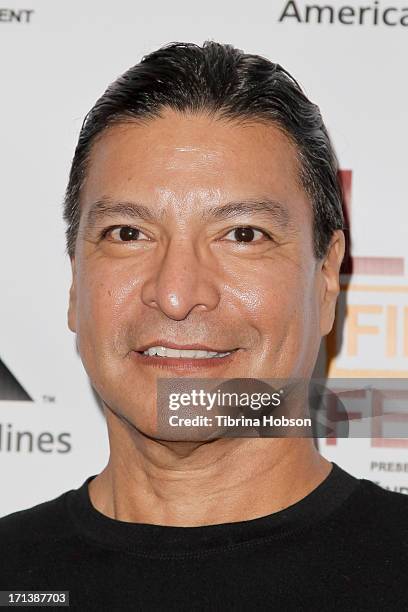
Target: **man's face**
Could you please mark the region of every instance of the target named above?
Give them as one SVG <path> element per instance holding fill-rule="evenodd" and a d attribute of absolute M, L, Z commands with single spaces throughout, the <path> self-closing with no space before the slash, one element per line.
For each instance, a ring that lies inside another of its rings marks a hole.
<path fill-rule="evenodd" d="M 68 320 L 70 329 L 76 333 L 78 348 L 87 373 L 105 404 L 145 433 L 154 434 L 157 378 L 188 376 L 196 378 L 282 378 L 311 376 L 322 336 L 332 327 L 337 290 L 338 272 L 343 254 L 342 233 L 326 262 L 315 262 L 312 247 L 312 207 L 299 182 L 299 169 L 294 146 L 275 125 L 227 123 L 201 115 L 183 115 L 167 110 L 162 117 L 143 124 L 129 123 L 108 128 L 93 146 L 88 174 L 81 198 L 81 218 L 75 254 Z M 230 355 L 184 359 L 142 355 L 143 348 L 157 346 L 199 346 Z"/>

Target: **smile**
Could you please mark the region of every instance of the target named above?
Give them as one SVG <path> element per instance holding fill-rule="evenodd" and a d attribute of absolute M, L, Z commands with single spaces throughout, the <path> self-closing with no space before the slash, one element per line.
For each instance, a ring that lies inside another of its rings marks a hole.
<path fill-rule="evenodd" d="M 221 352 L 213 351 L 190 349 L 176 349 L 163 346 L 153 346 L 140 353 L 143 355 L 160 357 L 158 358 L 169 357 L 171 358 L 198 359 L 223 358 L 232 353 L 234 349 L 230 351 Z"/>
<path fill-rule="evenodd" d="M 166 346 L 164 342 L 156 342 L 139 347 L 135 350 L 131 351 L 131 355 L 134 360 L 141 365 L 153 367 L 177 372 L 180 376 L 183 372 L 186 374 L 229 365 L 236 357 L 240 350 L 239 348 L 226 349 L 222 347 L 205 346 L 200 344 L 190 344 L 187 349 L 185 345 Z"/>

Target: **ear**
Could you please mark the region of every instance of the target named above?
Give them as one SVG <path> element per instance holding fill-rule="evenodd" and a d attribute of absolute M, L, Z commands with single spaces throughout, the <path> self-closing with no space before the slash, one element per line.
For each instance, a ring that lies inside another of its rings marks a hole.
<path fill-rule="evenodd" d="M 67 315 L 69 329 L 76 334 L 76 283 L 75 262 L 75 258 L 71 258 L 72 280 L 70 289 L 69 296 L 68 317 Z"/>
<path fill-rule="evenodd" d="M 341 264 L 344 257 L 345 249 L 345 239 L 343 230 L 336 230 L 333 234 L 327 253 L 320 265 L 321 267 L 320 273 L 321 277 L 320 308 L 320 329 L 322 337 L 326 335 L 332 330 L 335 317 L 336 304 L 340 289 L 340 281 L 339 276 Z"/>

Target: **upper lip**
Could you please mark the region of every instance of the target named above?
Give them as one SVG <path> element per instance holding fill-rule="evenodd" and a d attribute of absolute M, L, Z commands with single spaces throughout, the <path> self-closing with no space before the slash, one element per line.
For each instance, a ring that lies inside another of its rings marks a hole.
<path fill-rule="evenodd" d="M 158 339 L 144 344 L 135 350 L 139 352 L 143 352 L 149 348 L 159 346 L 167 348 L 182 350 L 202 350 L 214 352 L 228 352 L 236 349 L 231 348 L 221 349 L 198 343 L 180 344 L 173 343 L 166 340 Z"/>

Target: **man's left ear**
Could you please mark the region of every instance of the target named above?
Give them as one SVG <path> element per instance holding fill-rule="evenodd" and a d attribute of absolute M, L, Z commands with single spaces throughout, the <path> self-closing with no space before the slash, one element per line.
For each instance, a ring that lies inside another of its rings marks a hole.
<path fill-rule="evenodd" d="M 334 322 L 337 298 L 340 291 L 340 281 L 339 276 L 341 264 L 343 260 L 345 252 L 345 239 L 343 230 L 337 230 L 333 233 L 327 253 L 325 257 L 320 264 L 321 268 L 320 272 L 321 276 L 320 311 L 320 327 L 321 335 L 325 336 L 331 331 Z"/>

